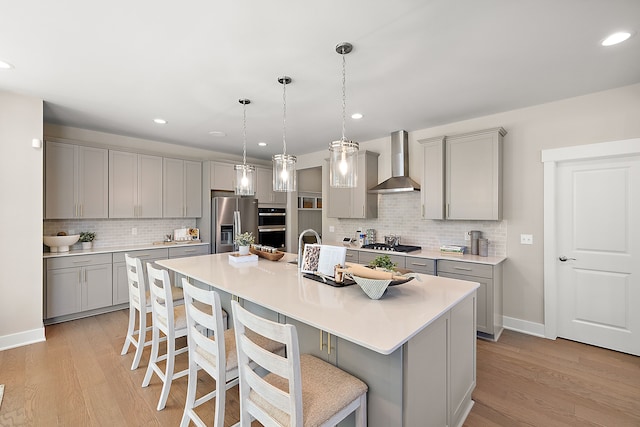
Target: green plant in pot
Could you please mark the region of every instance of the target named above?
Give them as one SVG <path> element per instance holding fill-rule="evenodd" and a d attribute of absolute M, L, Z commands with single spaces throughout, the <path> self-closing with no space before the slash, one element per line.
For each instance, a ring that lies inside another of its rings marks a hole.
<path fill-rule="evenodd" d="M 254 243 L 255 239 L 252 232 L 247 232 L 239 234 L 235 235 L 234 243 L 238 246 L 240 255 L 247 255 L 249 252 L 249 246 Z"/>
<path fill-rule="evenodd" d="M 388 255 L 380 255 L 370 262 L 368 266 L 372 268 L 382 269 L 388 271 L 397 271 L 397 263 L 392 262 Z"/>
<path fill-rule="evenodd" d="M 83 244 L 82 245 L 83 249 L 91 249 L 93 240 L 94 240 L 96 236 L 95 232 L 84 231 L 80 233 L 79 241 Z"/>

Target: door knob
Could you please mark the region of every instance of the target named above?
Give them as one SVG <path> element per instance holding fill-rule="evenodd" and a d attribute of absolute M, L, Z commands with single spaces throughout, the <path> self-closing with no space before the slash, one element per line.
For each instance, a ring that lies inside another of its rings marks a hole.
<path fill-rule="evenodd" d="M 574 258 L 568 258 L 565 256 L 560 256 L 559 259 L 561 262 L 566 262 L 568 260 L 577 260 Z"/>

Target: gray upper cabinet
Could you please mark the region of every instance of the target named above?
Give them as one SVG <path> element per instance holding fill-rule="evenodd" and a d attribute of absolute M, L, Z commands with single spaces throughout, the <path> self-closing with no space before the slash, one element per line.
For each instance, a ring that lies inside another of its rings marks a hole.
<path fill-rule="evenodd" d="M 163 158 L 163 217 L 174 218 L 186 217 L 195 218 L 202 216 L 202 167 L 200 162 L 168 158 Z"/>
<path fill-rule="evenodd" d="M 424 169 L 422 187 L 422 211 L 424 219 L 477 220 L 502 220 L 502 151 L 503 137 L 507 133 L 502 127 L 458 135 L 439 137 L 419 141 L 424 147 Z"/>
<path fill-rule="evenodd" d="M 162 218 L 162 203 L 163 161 L 162 157 L 110 150 L 109 155 L 109 218 Z"/>
<path fill-rule="evenodd" d="M 422 217 L 426 219 L 445 219 L 445 177 L 444 173 L 445 157 L 445 136 L 434 138 L 419 141 L 423 146 L 423 179 L 421 185 Z"/>
<path fill-rule="evenodd" d="M 358 172 L 357 187 L 353 188 L 333 188 L 327 181 L 328 191 L 327 216 L 335 218 L 354 218 L 358 219 L 377 218 L 378 214 L 377 195 L 368 193 L 369 189 L 378 184 L 378 160 L 379 154 L 367 150 L 358 152 Z"/>
<path fill-rule="evenodd" d="M 45 219 L 96 218 L 108 218 L 108 151 L 104 149 L 47 141 L 45 149 Z"/>
<path fill-rule="evenodd" d="M 273 173 L 271 168 L 261 167 L 256 167 L 256 173 L 257 179 L 255 196 L 258 200 L 259 204 L 286 204 L 286 192 L 277 192 L 273 191 Z"/>
<path fill-rule="evenodd" d="M 211 168 L 210 183 L 210 189 L 213 190 L 234 191 L 234 186 L 235 176 L 234 165 L 232 164 L 211 161 L 210 164 Z"/>

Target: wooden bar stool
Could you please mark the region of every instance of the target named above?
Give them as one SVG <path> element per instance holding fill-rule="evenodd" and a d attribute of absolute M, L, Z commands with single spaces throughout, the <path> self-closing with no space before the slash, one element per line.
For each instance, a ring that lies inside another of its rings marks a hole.
<path fill-rule="evenodd" d="M 146 339 L 146 332 L 150 331 L 152 326 L 147 326 L 147 313 L 151 312 L 150 296 L 146 285 L 144 269 L 141 260 L 125 254 L 125 262 L 128 282 L 129 304 L 129 318 L 127 331 L 121 355 L 127 354 L 130 345 L 134 346 L 136 350 L 133 362 L 131 366 L 131 370 L 137 369 L 145 346 L 151 345 L 152 341 Z M 171 287 L 172 297 L 175 304 L 181 304 L 184 297 L 181 289 L 176 287 Z M 135 329 L 136 319 L 138 317 L 138 329 Z"/>
<path fill-rule="evenodd" d="M 149 262 L 147 266 L 148 278 L 151 300 L 153 326 L 152 327 L 152 344 L 151 355 L 142 385 L 147 388 L 154 371 L 162 381 L 163 385 L 157 408 L 158 411 L 164 409 L 173 380 L 187 375 L 188 369 L 174 373 L 175 356 L 188 351 L 188 346 L 175 350 L 175 339 L 187 336 L 187 324 L 184 304 L 174 307 L 169 276 L 167 270 L 156 269 Z M 166 336 L 167 346 L 167 353 L 159 356 L 160 331 Z M 164 373 L 157 363 L 166 359 L 166 367 Z"/>
<path fill-rule="evenodd" d="M 367 415 L 366 400 L 368 387 L 365 383 L 340 369 L 313 356 L 305 354 L 301 356 L 299 352 L 297 332 L 294 325 L 276 323 L 257 316 L 242 308 L 236 301 L 232 301 L 233 318 L 237 349 L 240 386 L 240 426 L 249 427 L 254 419 L 266 426 L 333 426 L 355 411 L 356 426 L 363 427 L 367 426 Z M 285 344 L 286 357 L 266 351 L 253 340 L 254 333 Z M 250 360 L 269 372 L 265 377 L 258 375 L 250 365 Z"/>
<path fill-rule="evenodd" d="M 216 396 L 214 422 L 215 427 L 224 426 L 226 390 L 238 384 L 238 373 L 234 331 L 230 329 L 225 330 L 225 314 L 221 308 L 219 294 L 212 290 L 204 290 L 196 287 L 183 278 L 182 280 L 184 293 L 188 332 L 189 364 L 187 398 L 181 423 L 182 427 L 188 426 L 190 421 L 200 427 L 207 426 L 197 414 L 194 409 Z M 201 368 L 216 381 L 216 389 L 196 400 L 196 393 L 198 378 L 198 372 Z"/>

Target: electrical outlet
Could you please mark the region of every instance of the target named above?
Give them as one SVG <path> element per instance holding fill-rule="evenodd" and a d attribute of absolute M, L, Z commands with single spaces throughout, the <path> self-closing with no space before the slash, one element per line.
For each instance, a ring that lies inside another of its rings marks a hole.
<path fill-rule="evenodd" d="M 329 232 L 334 233 L 335 231 L 335 227 L 333 226 L 329 226 Z"/>
<path fill-rule="evenodd" d="M 138 230 L 137 229 L 136 227 L 133 227 L 131 230 L 132 235 L 137 235 Z"/>
<path fill-rule="evenodd" d="M 533 243 L 533 235 L 529 234 L 521 234 L 520 237 L 520 242 L 521 244 L 532 245 Z"/>
<path fill-rule="evenodd" d="M 465 232 L 464 235 L 464 240 L 466 241 L 470 241 L 470 234 L 467 232 Z"/>

